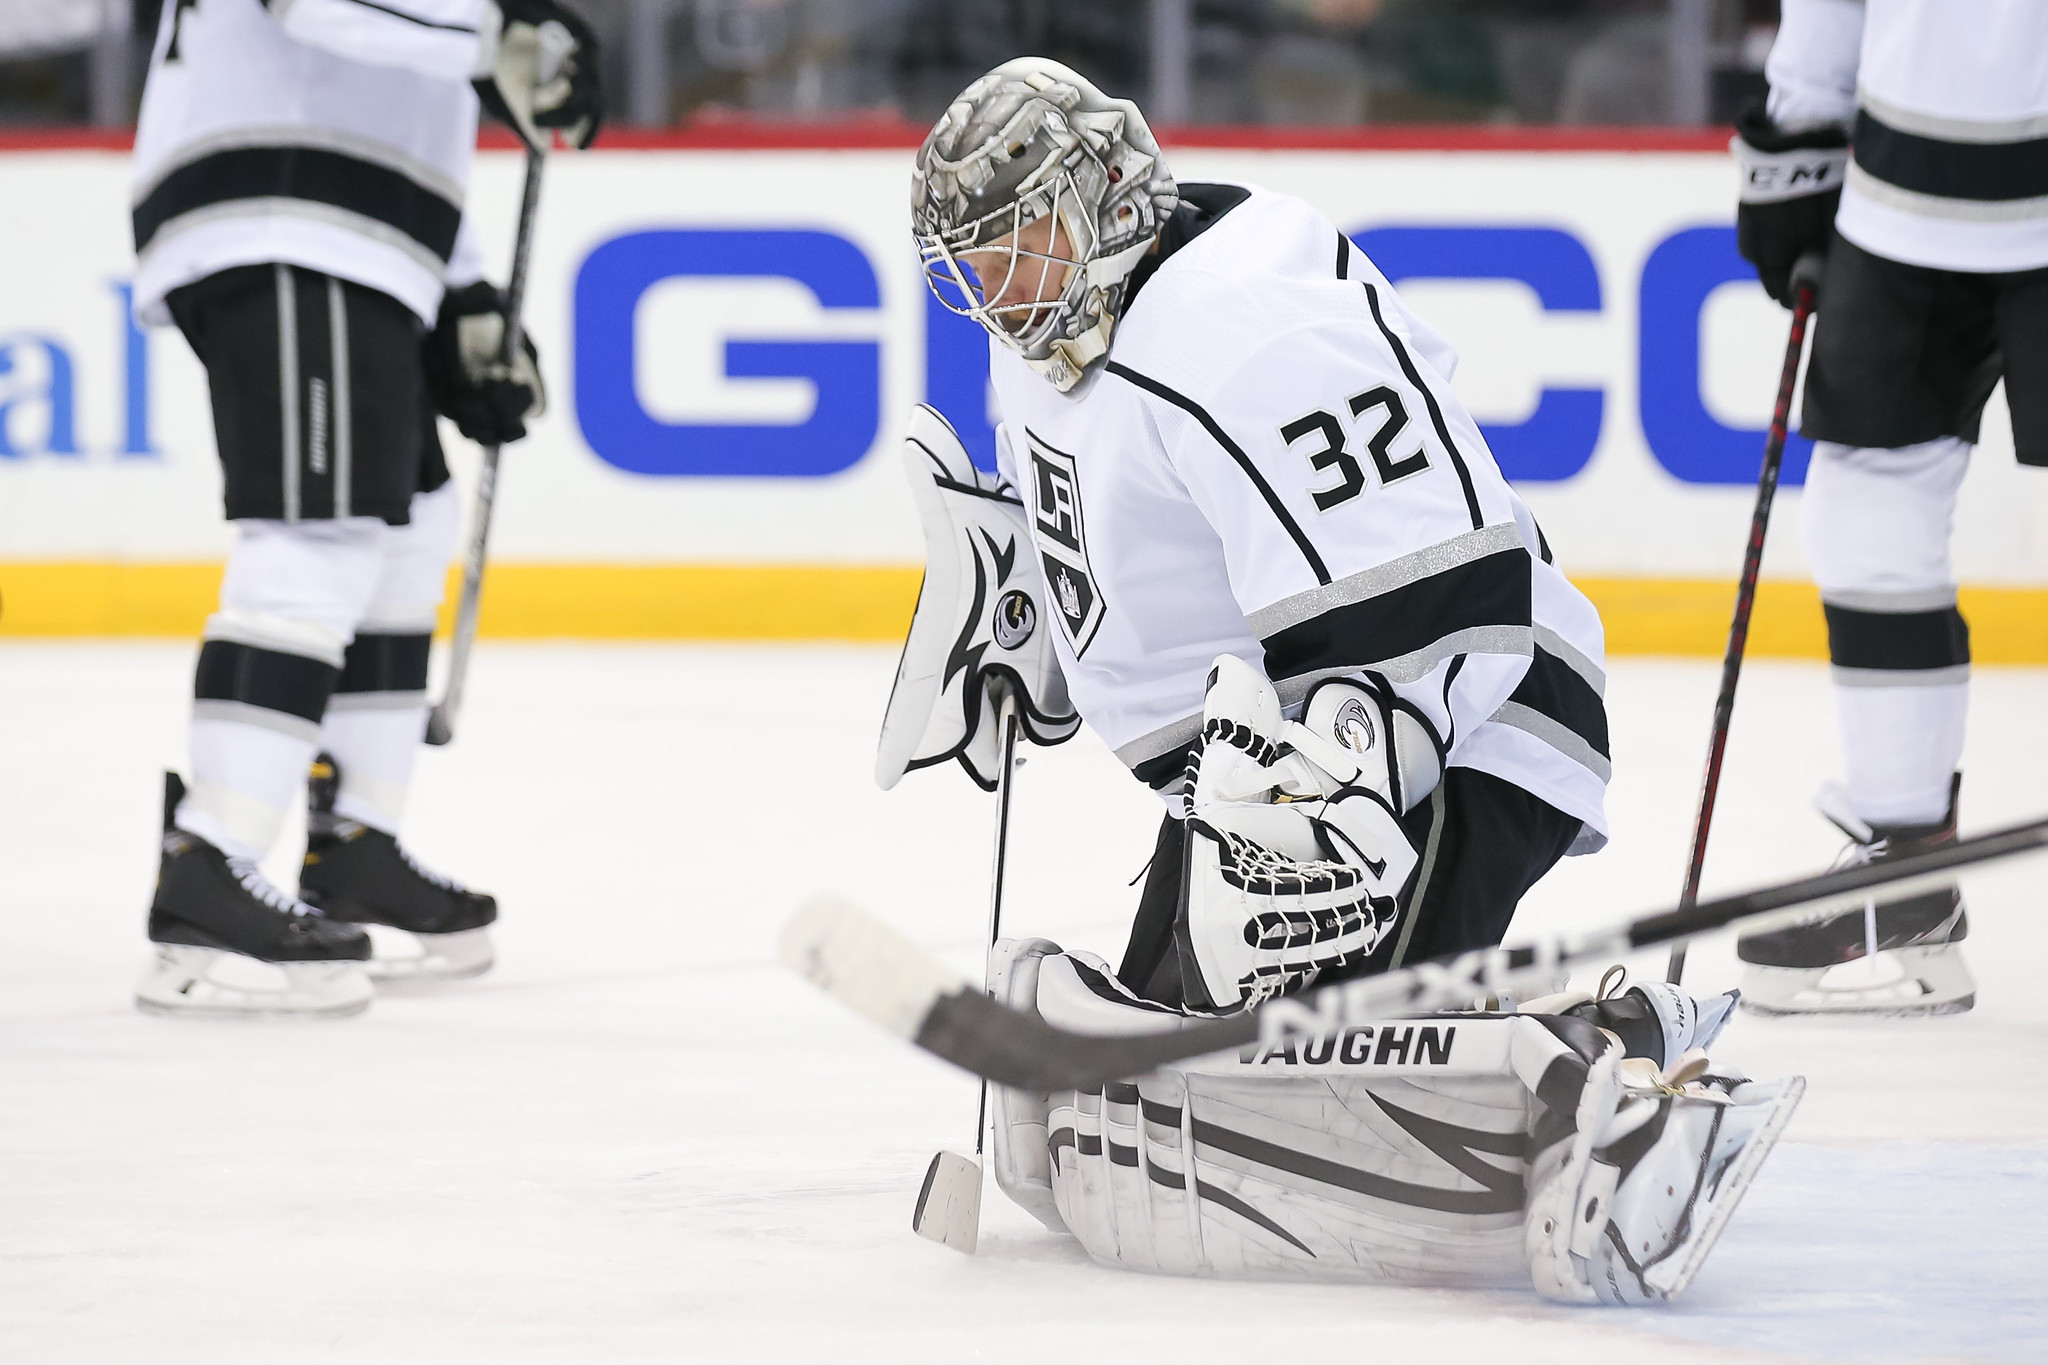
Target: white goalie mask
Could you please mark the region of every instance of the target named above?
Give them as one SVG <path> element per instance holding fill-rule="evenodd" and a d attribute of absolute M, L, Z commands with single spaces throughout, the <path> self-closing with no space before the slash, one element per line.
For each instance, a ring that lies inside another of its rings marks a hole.
<path fill-rule="evenodd" d="M 1111 99 L 1080 75 L 1049 59 L 1029 57 L 1006 62 L 969 86 L 940 119 L 917 153 L 912 190 L 913 224 L 930 287 L 948 309 L 976 320 L 1064 392 L 1107 352 L 1130 274 L 1180 200 L 1143 115 L 1132 102 Z"/>

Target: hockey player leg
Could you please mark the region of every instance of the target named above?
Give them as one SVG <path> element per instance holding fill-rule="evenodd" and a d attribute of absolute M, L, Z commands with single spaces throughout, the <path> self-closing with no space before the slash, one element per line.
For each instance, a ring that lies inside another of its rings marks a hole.
<path fill-rule="evenodd" d="M 338 676 L 347 619 L 358 609 L 375 563 L 365 552 L 372 526 L 351 522 L 293 523 L 245 520 L 222 587 L 222 610 L 210 618 L 197 669 L 191 738 L 192 788 L 169 778 L 162 862 L 148 921 L 158 958 L 138 989 L 138 1005 L 150 1011 L 190 1014 L 346 1014 L 361 1010 L 373 994 L 361 963 L 370 953 L 361 931 L 333 922 L 267 882 L 257 864 L 278 833 L 316 741 L 319 719 Z"/>
<path fill-rule="evenodd" d="M 375 594 L 344 656 L 341 677 L 320 729 L 321 752 L 309 783 L 308 844 L 300 879 L 301 896 L 333 919 L 366 926 L 376 949 L 369 971 L 386 989 L 476 976 L 494 962 L 489 927 L 496 918 L 496 902 L 420 865 L 397 839 L 407 792 L 426 725 L 429 644 L 447 560 L 460 514 L 456 486 L 450 483 L 414 498 L 410 524 L 384 529 L 380 576 Z"/>
<path fill-rule="evenodd" d="M 1957 609 L 1948 546 L 1955 497 L 1971 448 L 1951 438 L 1895 450 L 1861 450 L 1823 443 L 1816 447 L 1804 508 L 1806 536 L 1828 619 L 1837 709 L 1848 775 L 1846 791 L 1822 793 L 1822 812 L 1850 837 L 1850 863 L 1890 860 L 1955 841 L 1955 801 L 1967 703 L 1969 659 L 1967 630 Z M 1816 918 L 1808 923 L 1741 939 L 1744 1005 L 1760 1013 L 1950 1013 L 1970 1008 L 1975 988 L 1958 945 L 1968 932 L 1960 894 L 1952 887 Z"/>

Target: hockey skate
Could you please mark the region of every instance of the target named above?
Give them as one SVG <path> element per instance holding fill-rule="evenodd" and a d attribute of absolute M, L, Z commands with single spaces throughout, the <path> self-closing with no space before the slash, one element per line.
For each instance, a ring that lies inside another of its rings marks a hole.
<path fill-rule="evenodd" d="M 194 1016 L 344 1016 L 362 1012 L 375 994 L 364 964 L 370 956 L 370 941 L 360 929 L 334 922 L 270 884 L 251 860 L 227 855 L 208 841 L 174 827 L 172 819 L 185 788 L 176 774 L 167 774 L 164 834 L 159 876 L 147 928 L 159 951 L 156 960 L 137 988 L 137 1005 L 146 1012 Z"/>
<path fill-rule="evenodd" d="M 1974 1005 L 1975 983 L 1958 947 L 1969 927 L 1959 891 L 1952 886 L 1894 901 L 1867 903 L 1863 909 L 1836 912 L 1781 929 L 1739 938 L 1736 954 L 1747 966 L 1741 985 L 1744 1008 L 1763 1015 L 1826 1014 L 1913 1015 L 1961 1013 Z M 1956 842 L 1956 796 L 1960 775 L 1952 786 L 1948 813 L 1942 823 L 1924 826 L 1870 826 L 1854 815 L 1842 790 L 1830 784 L 1817 801 L 1820 811 L 1851 838 L 1841 865 L 1883 862 Z"/>
<path fill-rule="evenodd" d="M 1547 1145 L 1532 1162 L 1524 1237 L 1534 1285 L 1545 1297 L 1566 1302 L 1628 1304 L 1668 1301 L 1684 1293 L 1709 1255 L 1749 1184 L 1789 1122 L 1806 1086 L 1803 1076 L 1765 1082 L 1708 1074 L 1705 1053 L 1694 1050 L 1661 1071 L 1645 1059 L 1624 1059 L 1614 1047 L 1592 1066 L 1578 1106 L 1574 1132 Z"/>
<path fill-rule="evenodd" d="M 334 807 L 340 784 L 340 767 L 330 755 L 320 754 L 314 762 L 309 783 L 308 843 L 300 881 L 300 897 L 331 919 L 366 926 L 374 950 L 368 973 L 385 990 L 478 976 L 493 966 L 494 955 L 488 927 L 497 917 L 496 902 L 420 865 L 389 833 L 337 815 Z"/>

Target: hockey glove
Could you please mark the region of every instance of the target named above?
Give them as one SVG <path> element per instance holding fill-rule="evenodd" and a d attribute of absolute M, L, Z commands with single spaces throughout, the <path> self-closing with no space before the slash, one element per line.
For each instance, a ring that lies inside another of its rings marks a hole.
<path fill-rule="evenodd" d="M 1788 308 L 1793 306 L 1792 269 L 1800 257 L 1810 252 L 1824 255 L 1829 243 L 1849 156 L 1847 132 L 1839 125 L 1825 125 L 1796 132 L 1779 131 L 1759 104 L 1740 116 L 1732 145 L 1742 176 L 1737 223 L 1739 253 L 1757 267 L 1760 282 L 1772 298 Z"/>
<path fill-rule="evenodd" d="M 1061 743 L 1079 728 L 1045 621 L 1043 588 L 1021 502 L 1011 486 L 977 470 L 944 416 L 921 404 L 914 408 L 903 451 L 911 490 L 924 531 L 927 555 L 924 580 L 885 715 L 878 748 L 876 778 L 882 789 L 892 788 L 905 772 L 957 758 L 976 783 L 993 791 L 999 771 L 1000 735 L 992 686 L 1000 680 L 1015 694 L 1023 735 L 1040 746 Z"/>
<path fill-rule="evenodd" d="M 588 23 L 557 0 L 497 0 L 503 23 L 494 50 L 487 49 L 474 86 L 486 111 L 514 128 L 531 147 L 544 148 L 551 132 L 559 132 L 564 141 L 578 150 L 589 147 L 596 137 L 604 114 L 597 37 Z"/>
<path fill-rule="evenodd" d="M 499 290 L 485 280 L 445 292 L 436 327 L 424 341 L 423 360 L 429 394 L 438 412 L 454 421 L 465 437 L 480 444 L 503 445 L 525 438 L 527 420 L 539 417 L 545 411 L 545 394 L 537 366 L 537 352 L 530 336 L 522 331 L 520 347 L 509 367 L 502 359 L 505 301 Z"/>
<path fill-rule="evenodd" d="M 1325 682 L 1306 700 L 1303 722 L 1286 722 L 1273 684 L 1241 659 L 1219 656 L 1210 674 L 1201 743 L 1190 763 L 1187 862 L 1176 929 L 1184 990 L 1191 1006 L 1240 1009 L 1311 985 L 1324 970 L 1356 962 L 1374 951 L 1397 923 L 1401 896 L 1419 859 L 1398 817 L 1436 786 L 1442 761 L 1425 723 L 1359 683 Z"/>

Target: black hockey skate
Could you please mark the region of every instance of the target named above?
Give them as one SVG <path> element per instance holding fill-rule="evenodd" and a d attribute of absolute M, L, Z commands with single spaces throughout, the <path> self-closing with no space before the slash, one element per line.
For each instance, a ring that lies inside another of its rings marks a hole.
<path fill-rule="evenodd" d="M 148 935 L 158 947 L 157 959 L 137 990 L 138 1007 L 150 1012 L 223 1016 L 276 1014 L 345 1015 L 362 1011 L 375 992 L 363 965 L 371 956 L 370 940 L 363 930 L 331 920 L 269 883 L 251 860 L 230 856 L 203 838 L 175 828 L 172 821 L 185 790 L 180 778 L 167 772 L 163 842 L 158 882 L 148 918 Z"/>
<path fill-rule="evenodd" d="M 391 834 L 334 813 L 341 781 L 337 761 L 324 753 L 315 758 L 309 782 L 308 842 L 300 880 L 300 896 L 331 919 L 401 931 L 412 943 L 394 943 L 394 936 L 371 930 L 372 940 L 381 939 L 368 969 L 372 977 L 387 988 L 477 976 L 490 968 L 494 959 L 488 928 L 498 916 L 494 897 L 468 889 L 418 864 Z"/>
<path fill-rule="evenodd" d="M 1974 1005 L 1974 982 L 1957 945 L 1968 936 L 1968 920 L 1958 888 L 1951 886 L 1738 939 L 1737 956 L 1749 966 L 1742 983 L 1743 1008 L 1765 1015 L 1848 1013 L 1902 1015 L 1961 1013 Z M 1890 861 L 1954 843 L 1957 837 L 1956 802 L 1960 779 L 1957 774 L 1945 820 L 1924 826 L 1870 826 L 1855 817 L 1833 790 L 1822 792 L 1821 812 L 1852 839 L 1843 865 Z"/>

